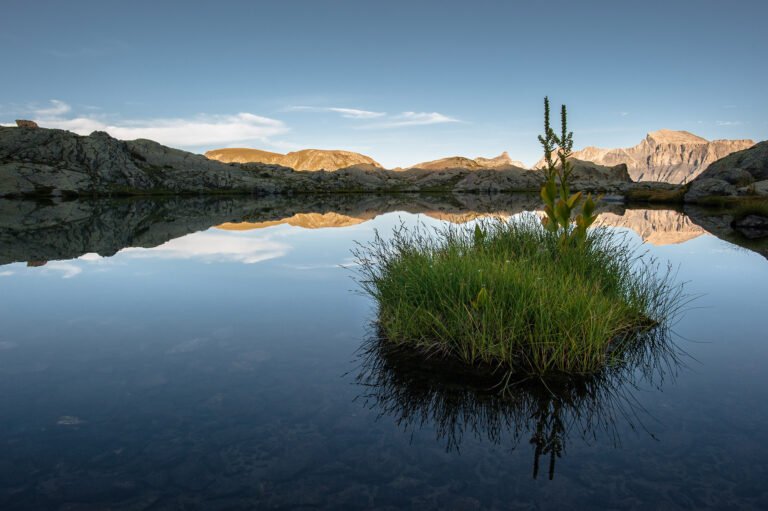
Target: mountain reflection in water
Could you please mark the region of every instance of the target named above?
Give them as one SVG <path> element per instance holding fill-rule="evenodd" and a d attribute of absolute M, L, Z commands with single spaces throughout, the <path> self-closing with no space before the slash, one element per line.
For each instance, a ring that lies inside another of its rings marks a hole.
<path fill-rule="evenodd" d="M 484 217 L 508 218 L 525 211 L 535 211 L 541 206 L 538 197 L 524 194 L 497 194 L 429 195 L 402 194 L 382 196 L 372 195 L 248 197 L 181 197 L 83 200 L 54 202 L 0 200 L 0 265 L 25 261 L 31 266 L 42 266 L 47 261 L 77 258 L 92 253 L 107 257 L 127 248 L 152 248 L 189 234 L 215 227 L 225 231 L 246 231 L 284 225 L 304 228 L 351 227 L 391 212 L 419 214 L 441 221 L 461 223 Z M 659 245 L 684 242 L 707 232 L 768 256 L 768 241 L 744 239 L 730 230 L 728 217 L 698 208 L 690 208 L 683 212 L 675 209 L 639 208 L 605 202 L 597 223 L 607 226 L 632 229 L 650 244 Z"/>

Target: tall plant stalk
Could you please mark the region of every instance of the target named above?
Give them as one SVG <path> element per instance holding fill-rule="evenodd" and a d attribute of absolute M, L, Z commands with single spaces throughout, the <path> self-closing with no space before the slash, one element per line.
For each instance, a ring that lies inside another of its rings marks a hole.
<path fill-rule="evenodd" d="M 562 245 L 566 246 L 572 241 L 583 242 L 586 238 L 587 229 L 596 219 L 596 201 L 589 195 L 583 197 L 582 192 L 570 193 L 571 179 L 573 164 L 569 159 L 572 154 L 573 142 L 573 133 L 567 130 L 567 109 L 565 105 L 561 105 L 561 133 L 559 137 L 552 128 L 550 122 L 550 111 L 549 98 L 544 97 L 544 134 L 537 137 L 543 146 L 545 165 L 544 170 L 545 182 L 541 190 L 541 196 L 545 205 L 545 217 L 541 220 L 546 229 L 560 237 Z"/>

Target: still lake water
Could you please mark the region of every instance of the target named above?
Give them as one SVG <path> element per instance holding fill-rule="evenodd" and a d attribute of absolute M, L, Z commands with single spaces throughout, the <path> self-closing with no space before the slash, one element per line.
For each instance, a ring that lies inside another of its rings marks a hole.
<path fill-rule="evenodd" d="M 676 211 L 631 209 L 611 204 L 601 221 L 620 230 L 664 264 L 671 263 L 696 299 L 675 325 L 671 341 L 684 355 L 661 365 L 651 378 L 639 377 L 568 409 L 557 437 L 556 463 L 550 475 L 551 452 L 536 456 L 536 427 L 558 422 L 551 401 L 525 397 L 507 404 L 475 398 L 454 383 L 424 382 L 396 364 L 377 364 L 368 353 L 375 310 L 372 301 L 356 292 L 350 249 L 401 223 L 435 226 L 491 213 L 507 216 L 537 207 L 535 197 L 343 197 L 281 199 L 209 198 L 44 203 L 0 200 L 0 509 L 648 509 L 768 509 L 768 303 L 768 251 L 746 240 L 741 247 L 701 227 L 718 223 Z"/>

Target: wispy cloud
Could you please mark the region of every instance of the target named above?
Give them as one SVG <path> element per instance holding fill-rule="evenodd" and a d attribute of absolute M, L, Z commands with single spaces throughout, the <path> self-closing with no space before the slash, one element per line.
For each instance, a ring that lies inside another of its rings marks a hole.
<path fill-rule="evenodd" d="M 49 106 L 35 109 L 34 114 L 39 117 L 51 117 L 60 116 L 65 114 L 71 111 L 71 107 L 66 103 L 60 100 L 52 99 Z"/>
<path fill-rule="evenodd" d="M 382 117 L 386 115 L 386 112 L 378 112 L 351 108 L 333 107 L 300 106 L 292 106 L 285 109 L 288 111 L 324 112 L 339 113 L 343 118 L 356 119 L 369 119 Z"/>
<path fill-rule="evenodd" d="M 186 147 L 230 144 L 238 142 L 257 141 L 267 144 L 274 144 L 269 138 L 287 133 L 290 128 L 282 121 L 246 112 L 229 115 L 208 115 L 202 114 L 189 118 L 164 118 L 111 121 L 95 116 L 66 116 L 72 110 L 69 104 L 59 100 L 51 100 L 50 106 L 34 109 L 32 113 L 36 122 L 45 127 L 63 129 L 86 135 L 94 131 L 104 131 L 116 138 L 127 140 L 146 138 L 168 145 Z"/>
<path fill-rule="evenodd" d="M 404 112 L 398 115 L 392 116 L 384 122 L 367 125 L 366 128 L 391 128 L 451 123 L 459 123 L 464 121 L 436 112 Z"/>
<path fill-rule="evenodd" d="M 716 121 L 717 126 L 738 126 L 743 124 L 743 122 L 741 121 Z"/>
<path fill-rule="evenodd" d="M 408 111 L 397 114 L 390 115 L 385 112 L 373 111 L 349 108 L 333 107 L 323 107 L 298 105 L 288 107 L 286 111 L 319 112 L 336 113 L 345 118 L 363 120 L 367 120 L 378 119 L 378 121 L 370 124 L 365 124 L 357 127 L 368 129 L 389 128 L 440 124 L 449 123 L 458 123 L 463 121 L 438 112 L 420 112 Z"/>

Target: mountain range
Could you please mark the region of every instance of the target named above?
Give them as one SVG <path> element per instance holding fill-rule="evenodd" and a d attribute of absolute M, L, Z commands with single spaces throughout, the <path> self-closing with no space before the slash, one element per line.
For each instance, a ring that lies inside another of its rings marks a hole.
<path fill-rule="evenodd" d="M 255 162 L 269 164 L 275 164 L 303 171 L 336 170 L 357 165 L 369 165 L 379 168 L 383 168 L 379 163 L 367 156 L 350 151 L 334 150 L 306 149 L 285 154 L 246 148 L 225 148 L 205 152 L 206 157 L 226 163 L 250 163 Z"/>
<path fill-rule="evenodd" d="M 574 158 L 610 166 L 622 163 L 627 164 L 630 177 L 635 181 L 657 181 L 680 184 L 689 182 L 701 173 L 712 163 L 734 152 L 749 148 L 756 143 L 751 140 L 715 140 L 711 141 L 688 132 L 663 129 L 649 133 L 639 144 L 629 148 L 609 149 L 587 147 L 572 154 Z M 544 164 L 542 159 L 533 168 L 539 168 Z"/>
<path fill-rule="evenodd" d="M 706 233 L 706 231 L 693 222 L 684 214 L 678 211 L 662 209 L 658 210 L 616 208 L 616 211 L 605 211 L 598 213 L 597 225 L 627 228 L 636 232 L 646 242 L 659 246 L 682 243 Z M 266 228 L 284 224 L 309 229 L 332 228 L 346 227 L 359 224 L 372 220 L 388 210 L 384 209 L 380 211 L 367 210 L 350 214 L 345 214 L 334 212 L 325 212 L 297 213 L 284 218 L 257 222 L 228 222 L 215 226 L 219 229 L 230 231 L 246 231 Z M 428 217 L 453 223 L 463 223 L 482 218 L 494 217 L 508 220 L 516 211 L 454 211 L 448 212 L 437 209 L 417 209 L 413 211 Z"/>
<path fill-rule="evenodd" d="M 527 168 L 525 164 L 516 160 L 512 160 L 506 151 L 494 158 L 488 158 L 478 157 L 473 159 L 460 156 L 455 156 L 416 164 L 407 168 L 431 170 L 445 170 L 453 168 L 474 169 L 495 169 L 513 167 L 523 169 Z"/>
<path fill-rule="evenodd" d="M 264 196 L 278 194 L 319 194 L 343 192 L 367 193 L 410 192 L 535 192 L 541 189 L 543 172 L 514 166 L 508 155 L 474 159 L 455 157 L 418 164 L 428 168 L 385 169 L 369 158 L 359 155 L 329 151 L 296 151 L 307 156 L 305 168 L 339 168 L 332 172 L 307 172 L 269 163 L 223 163 L 203 156 L 171 148 L 146 139 L 123 141 L 99 131 L 83 136 L 64 130 L 43 128 L 22 123 L 16 127 L 0 126 L 0 197 L 41 197 L 213 193 L 244 194 Z M 629 200 L 681 201 L 688 203 L 705 203 L 723 197 L 734 198 L 768 196 L 768 140 L 718 159 L 686 186 L 661 182 L 632 182 L 626 162 L 609 166 L 573 158 L 572 189 L 625 197 Z M 684 149 L 689 140 L 707 146 L 686 133 L 666 133 L 666 145 Z M 666 153 L 677 165 L 684 155 L 674 157 Z"/>
<path fill-rule="evenodd" d="M 688 132 L 662 129 L 647 134 L 641 142 L 633 147 L 612 149 L 589 147 L 573 152 L 573 158 L 610 167 L 626 163 L 629 176 L 635 181 L 657 181 L 678 184 L 689 182 L 715 161 L 730 154 L 750 147 L 756 144 L 751 140 L 708 140 Z M 384 168 L 369 156 L 348 151 L 308 149 L 283 154 L 253 149 L 237 149 L 214 149 L 204 154 L 209 158 L 228 163 L 245 163 L 254 162 L 283 165 L 298 170 L 334 170 L 361 165 Z M 511 158 L 506 151 L 494 158 L 454 156 L 420 163 L 399 170 L 417 169 L 442 171 L 452 169 L 478 170 L 493 169 L 527 169 L 525 164 Z M 532 167 L 536 169 L 543 167 L 543 159 Z"/>

